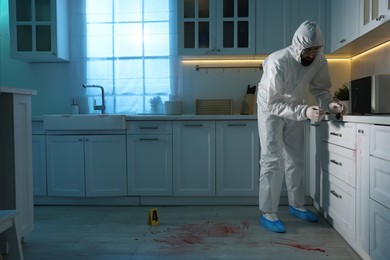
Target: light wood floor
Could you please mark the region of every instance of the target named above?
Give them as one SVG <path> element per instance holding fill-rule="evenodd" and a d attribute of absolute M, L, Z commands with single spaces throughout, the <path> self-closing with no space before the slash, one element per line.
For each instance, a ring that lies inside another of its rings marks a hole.
<path fill-rule="evenodd" d="M 35 210 L 35 230 L 24 238 L 23 249 L 25 259 L 68 259 L 201 259 L 328 259 L 361 259 L 322 217 L 318 223 L 305 222 L 289 215 L 287 207 L 283 206 L 279 207 L 279 216 L 286 226 L 287 233 L 283 234 L 272 233 L 259 226 L 259 212 L 257 206 L 213 206 L 157 207 L 161 225 L 155 226 L 148 226 L 147 221 L 150 207 L 100 206 L 37 206 Z M 3 256 L 5 260 L 10 259 L 9 256 Z"/>

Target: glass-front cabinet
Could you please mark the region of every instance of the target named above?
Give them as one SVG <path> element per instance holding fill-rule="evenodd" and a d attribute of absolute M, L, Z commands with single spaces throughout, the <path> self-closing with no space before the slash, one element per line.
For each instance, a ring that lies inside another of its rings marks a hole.
<path fill-rule="evenodd" d="M 368 32 L 382 24 L 390 20 L 390 0 L 360 0 L 360 16 L 361 18 L 359 24 L 359 30 L 360 36 Z"/>
<path fill-rule="evenodd" d="M 223 55 L 230 54 L 255 54 L 255 0 L 184 0 L 178 2 L 179 55 L 208 55 L 219 54 Z"/>
<path fill-rule="evenodd" d="M 68 42 L 67 0 L 9 0 L 9 9 L 11 48 L 11 57 L 31 62 L 47 62 L 66 61 L 69 59 Z"/>

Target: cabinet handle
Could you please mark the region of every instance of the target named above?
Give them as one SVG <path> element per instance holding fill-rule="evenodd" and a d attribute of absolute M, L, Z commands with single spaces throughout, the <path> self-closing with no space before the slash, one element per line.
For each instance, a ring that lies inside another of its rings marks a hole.
<path fill-rule="evenodd" d="M 158 138 L 141 138 L 138 140 L 143 141 L 157 141 L 160 139 Z"/>
<path fill-rule="evenodd" d="M 245 123 L 240 123 L 242 124 L 236 123 L 238 124 L 229 124 L 226 126 L 231 127 L 245 127 L 248 125 Z"/>
<path fill-rule="evenodd" d="M 342 199 L 342 195 L 339 195 L 336 191 L 332 190 L 329 192 L 337 198 L 340 199 Z"/>
<path fill-rule="evenodd" d="M 160 128 L 157 126 L 149 126 L 151 127 L 147 126 L 141 126 L 140 129 L 143 130 L 156 130 Z"/>
<path fill-rule="evenodd" d="M 344 43 L 346 40 L 347 39 L 344 39 L 340 40 L 340 43 Z"/>
<path fill-rule="evenodd" d="M 81 142 L 84 140 L 80 138 L 78 141 Z"/>
<path fill-rule="evenodd" d="M 379 21 L 385 18 L 385 15 L 381 15 L 377 17 L 376 20 L 377 21 Z"/>
<path fill-rule="evenodd" d="M 204 125 L 202 124 L 184 124 L 185 127 L 201 127 Z"/>
<path fill-rule="evenodd" d="M 362 129 L 358 129 L 358 133 L 359 133 L 363 134 L 364 132 L 364 130 Z"/>
<path fill-rule="evenodd" d="M 337 162 L 337 161 L 332 159 L 332 160 L 329 161 L 339 166 L 342 166 L 342 163 L 341 162 Z"/>
<path fill-rule="evenodd" d="M 333 135 L 338 137 L 342 137 L 342 134 L 341 133 L 331 132 L 330 131 L 330 135 Z"/>

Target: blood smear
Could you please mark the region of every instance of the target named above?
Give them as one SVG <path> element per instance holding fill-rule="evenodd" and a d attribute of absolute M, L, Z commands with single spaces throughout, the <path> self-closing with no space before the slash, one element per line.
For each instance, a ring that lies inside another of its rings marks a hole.
<path fill-rule="evenodd" d="M 274 242 L 274 244 L 284 245 L 287 246 L 296 248 L 302 250 L 313 251 L 317 251 L 323 253 L 325 252 L 325 250 L 320 248 L 315 248 L 309 245 L 305 245 L 294 243 L 286 243 Z"/>

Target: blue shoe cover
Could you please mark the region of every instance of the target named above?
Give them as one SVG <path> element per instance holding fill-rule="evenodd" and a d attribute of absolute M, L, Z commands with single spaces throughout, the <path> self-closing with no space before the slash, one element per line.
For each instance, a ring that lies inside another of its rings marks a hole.
<path fill-rule="evenodd" d="M 291 214 L 301 219 L 312 222 L 318 222 L 318 217 L 313 213 L 310 210 L 302 211 L 294 207 L 290 206 L 289 205 L 289 210 L 290 214 Z"/>
<path fill-rule="evenodd" d="M 267 219 L 262 215 L 261 214 L 260 221 L 261 225 L 268 230 L 273 232 L 280 233 L 284 233 L 286 232 L 284 224 L 279 220 L 273 221 Z"/>

